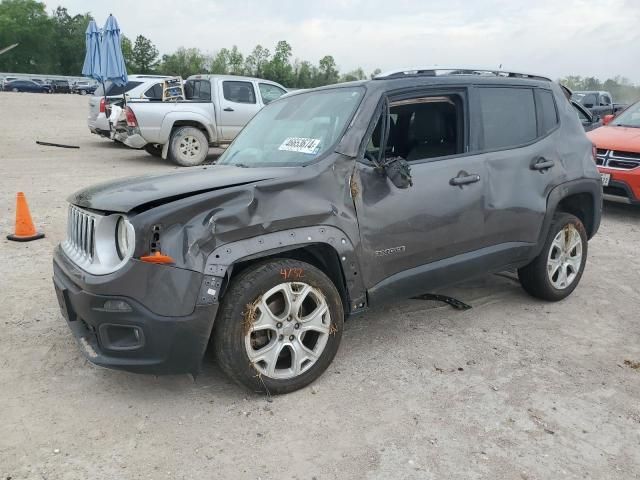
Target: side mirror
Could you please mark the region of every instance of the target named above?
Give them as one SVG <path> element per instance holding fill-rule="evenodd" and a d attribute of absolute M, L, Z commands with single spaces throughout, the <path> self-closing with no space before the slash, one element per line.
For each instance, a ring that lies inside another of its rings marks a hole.
<path fill-rule="evenodd" d="M 402 157 L 393 157 L 391 158 L 387 158 L 382 165 L 384 172 L 393 184 L 400 189 L 406 189 L 413 185 L 412 180 L 409 163 Z"/>
<path fill-rule="evenodd" d="M 603 116 L 603 125 L 608 125 L 615 117 L 615 115 L 610 114 Z"/>

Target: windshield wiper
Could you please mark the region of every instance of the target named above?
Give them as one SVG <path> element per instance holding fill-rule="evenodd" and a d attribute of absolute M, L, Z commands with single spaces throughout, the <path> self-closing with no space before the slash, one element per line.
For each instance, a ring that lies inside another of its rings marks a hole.
<path fill-rule="evenodd" d="M 233 166 L 236 166 L 242 168 L 252 168 L 248 165 L 243 163 L 234 163 Z"/>
<path fill-rule="evenodd" d="M 623 124 L 619 124 L 615 123 L 612 125 L 617 126 L 618 126 L 630 128 L 640 128 L 640 125 L 635 125 Z"/>

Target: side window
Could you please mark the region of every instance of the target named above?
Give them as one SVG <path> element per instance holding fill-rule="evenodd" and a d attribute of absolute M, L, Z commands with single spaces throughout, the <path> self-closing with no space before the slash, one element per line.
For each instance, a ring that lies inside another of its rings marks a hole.
<path fill-rule="evenodd" d="M 484 135 L 484 150 L 495 150 L 522 145 L 533 141 L 537 136 L 537 124 L 533 90 L 529 88 L 499 87 L 482 87 L 478 89 L 480 98 L 481 116 Z"/>
<path fill-rule="evenodd" d="M 282 89 L 274 85 L 262 83 L 259 83 L 259 87 L 260 93 L 262 100 L 265 105 L 287 93 Z"/>
<path fill-rule="evenodd" d="M 232 102 L 254 104 L 256 103 L 255 93 L 252 82 L 236 81 L 223 81 L 223 94 L 225 99 Z"/>
<path fill-rule="evenodd" d="M 161 100 L 162 98 L 162 85 L 158 83 L 154 85 L 145 92 L 144 95 L 148 98 L 152 100 Z"/>
<path fill-rule="evenodd" d="M 385 157 L 401 157 L 409 161 L 418 161 L 464 153 L 464 111 L 462 97 L 457 94 L 432 96 L 424 96 L 408 99 L 404 99 L 390 102 L 389 134 L 385 147 Z M 366 148 L 365 156 L 369 159 L 378 157 L 381 146 L 381 123 L 379 119 Z"/>
<path fill-rule="evenodd" d="M 588 108 L 592 108 L 595 104 L 597 99 L 595 94 L 588 94 L 586 95 L 585 95 L 581 102 L 582 104 Z"/>
<path fill-rule="evenodd" d="M 601 105 L 604 106 L 608 106 L 612 104 L 611 100 L 608 95 L 602 95 L 601 98 Z"/>
<path fill-rule="evenodd" d="M 187 100 L 192 100 L 205 102 L 207 101 L 211 101 L 211 85 L 209 80 L 204 79 L 202 80 L 188 80 L 185 85 L 185 95 Z"/>
<path fill-rule="evenodd" d="M 538 90 L 538 104 L 540 123 L 540 135 L 542 136 L 555 129 L 559 122 L 554 98 L 553 93 L 547 90 Z"/>

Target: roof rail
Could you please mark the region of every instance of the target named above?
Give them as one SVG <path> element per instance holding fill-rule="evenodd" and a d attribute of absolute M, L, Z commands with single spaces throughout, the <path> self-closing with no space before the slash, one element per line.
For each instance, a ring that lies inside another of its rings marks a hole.
<path fill-rule="evenodd" d="M 517 72 L 507 70 L 486 68 L 479 68 L 466 66 L 462 67 L 438 66 L 419 66 L 400 69 L 384 72 L 374 77 L 374 80 L 405 78 L 423 76 L 471 75 L 482 76 L 490 76 L 510 78 L 524 78 L 547 81 L 552 81 L 551 79 L 543 76 L 529 73 Z"/>

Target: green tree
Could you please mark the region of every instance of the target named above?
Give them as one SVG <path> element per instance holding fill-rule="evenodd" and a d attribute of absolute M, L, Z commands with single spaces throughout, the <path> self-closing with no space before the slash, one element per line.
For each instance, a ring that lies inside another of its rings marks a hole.
<path fill-rule="evenodd" d="M 339 80 L 339 73 L 334 59 L 331 55 L 327 55 L 319 61 L 319 71 L 320 75 L 319 79 L 321 83 L 321 85 L 325 85 L 337 83 Z"/>
<path fill-rule="evenodd" d="M 381 73 L 382 73 L 382 70 L 380 68 L 376 68 L 370 75 L 371 80 L 372 79 L 374 78 Z"/>
<path fill-rule="evenodd" d="M 65 75 L 80 75 L 82 68 L 86 50 L 85 33 L 88 24 L 92 18 L 88 13 L 81 15 L 70 16 L 66 8 L 62 7 L 57 7 L 52 16 L 53 29 L 54 33 L 50 47 L 51 71 Z"/>
<path fill-rule="evenodd" d="M 343 82 L 355 81 L 360 80 L 364 80 L 367 78 L 362 68 L 357 68 L 357 69 L 347 73 L 341 76 L 340 80 Z"/>
<path fill-rule="evenodd" d="M 229 73 L 230 52 L 227 48 L 223 48 L 218 51 L 216 55 L 213 57 L 210 68 L 210 72 L 214 74 L 225 74 Z"/>
<path fill-rule="evenodd" d="M 293 81 L 293 68 L 290 62 L 290 58 L 292 54 L 292 49 L 288 42 L 282 40 L 277 43 L 272 59 L 265 65 L 264 72 L 264 77 L 279 83 L 285 86 L 291 86 Z"/>
<path fill-rule="evenodd" d="M 258 44 L 254 49 L 251 54 L 246 57 L 244 70 L 247 75 L 255 76 L 260 78 L 265 76 L 265 69 L 270 60 L 271 55 L 269 50 L 264 48 Z"/>
<path fill-rule="evenodd" d="M 234 45 L 228 53 L 228 73 L 235 75 L 244 75 L 244 60 L 243 53 L 239 52 L 238 47 Z"/>
<path fill-rule="evenodd" d="M 311 88 L 315 86 L 318 73 L 318 69 L 308 61 L 301 61 L 297 60 L 294 64 L 294 81 L 292 87 L 299 88 Z"/>
<path fill-rule="evenodd" d="M 136 38 L 131 54 L 132 65 L 136 73 L 143 74 L 153 73 L 158 63 L 157 59 L 158 57 L 158 51 L 154 44 L 147 38 L 139 34 Z"/>
<path fill-rule="evenodd" d="M 18 43 L 17 47 L 0 56 L 0 71 L 28 73 L 49 73 L 54 70 L 56 61 L 52 57 L 52 50 L 51 45 L 54 32 L 53 22 L 46 12 L 44 3 L 37 2 L 33 0 L 5 0 L 0 3 L 0 45 L 5 46 Z"/>
<path fill-rule="evenodd" d="M 133 45 L 130 39 L 124 35 L 121 35 L 121 48 L 123 56 L 127 70 L 133 72 L 134 68 L 133 51 Z"/>
<path fill-rule="evenodd" d="M 188 48 L 180 47 L 177 51 L 172 54 L 162 56 L 162 62 L 160 66 L 160 72 L 167 75 L 179 75 L 185 78 L 191 75 L 206 72 L 207 57 L 197 48 Z"/>

